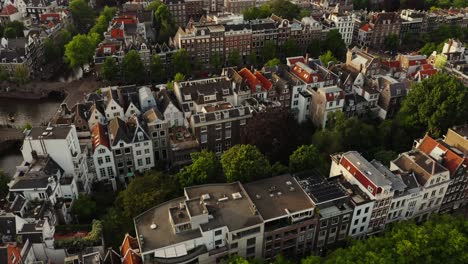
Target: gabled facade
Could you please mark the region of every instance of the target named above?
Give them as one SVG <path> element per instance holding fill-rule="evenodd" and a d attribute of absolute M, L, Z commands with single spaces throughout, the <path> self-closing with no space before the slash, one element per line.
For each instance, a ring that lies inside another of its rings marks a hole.
<path fill-rule="evenodd" d="M 320 88 L 316 90 L 309 90 L 312 97 L 311 101 L 310 114 L 312 121 L 317 127 L 325 127 L 327 123 L 328 117 L 330 113 L 338 111 L 342 111 L 344 106 L 345 100 L 345 96 L 343 91 L 339 88 L 335 86 L 336 87 L 330 87 Z"/>
<path fill-rule="evenodd" d="M 117 174 L 115 167 L 114 157 L 111 149 L 107 127 L 102 125 L 98 123 L 92 129 L 91 135 L 92 137 L 93 155 L 92 153 L 93 158 L 94 166 L 97 178 L 96 181 L 114 181 Z"/>

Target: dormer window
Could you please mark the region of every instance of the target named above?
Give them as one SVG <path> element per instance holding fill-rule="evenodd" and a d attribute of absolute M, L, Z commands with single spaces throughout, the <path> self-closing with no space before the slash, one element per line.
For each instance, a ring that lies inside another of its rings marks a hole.
<path fill-rule="evenodd" d="M 215 114 L 215 118 L 216 120 L 220 120 L 221 118 L 221 113 L 217 112 Z"/>
<path fill-rule="evenodd" d="M 224 111 L 223 114 L 223 115 L 225 119 L 229 118 L 229 112 L 228 111 Z"/>
<path fill-rule="evenodd" d="M 137 133 L 138 139 L 139 141 L 143 141 L 144 140 L 144 136 L 142 132 L 141 131 Z"/>
<path fill-rule="evenodd" d="M 205 119 L 205 115 L 204 114 L 200 114 L 199 119 L 200 117 L 200 122 L 205 122 L 206 120 Z"/>
<path fill-rule="evenodd" d="M 191 95 L 189 94 L 184 94 L 184 100 L 191 100 Z"/>
<path fill-rule="evenodd" d="M 229 95 L 229 89 L 223 89 L 223 95 Z"/>

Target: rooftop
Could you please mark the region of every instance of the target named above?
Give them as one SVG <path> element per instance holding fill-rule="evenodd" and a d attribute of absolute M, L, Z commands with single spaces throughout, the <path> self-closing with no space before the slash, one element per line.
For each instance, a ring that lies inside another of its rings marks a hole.
<path fill-rule="evenodd" d="M 418 180 L 419 184 L 424 185 L 430 179 L 432 175 L 444 172 L 446 169 L 431 158 L 429 156 L 418 150 L 413 151 L 401 154 L 393 163 L 404 172 L 413 172 Z"/>
<path fill-rule="evenodd" d="M 347 198 L 348 196 L 341 186 L 336 183 L 327 181 L 324 177 L 315 172 L 305 173 L 299 177 L 305 178 L 301 183 L 302 188 L 309 194 L 312 199 L 316 204 L 320 204 Z"/>
<path fill-rule="evenodd" d="M 464 163 L 464 159 L 448 148 L 442 144 L 437 141 L 433 139 L 427 134 L 421 141 L 417 148 L 437 161 L 442 163 L 442 165 L 448 169 L 451 174 L 455 173 L 460 166 Z"/>
<path fill-rule="evenodd" d="M 387 179 L 383 173 L 381 172 L 368 161 L 357 152 L 355 151 L 350 151 L 343 154 L 343 158 L 345 158 L 352 164 L 364 175 L 376 185 L 381 187 L 382 186 L 391 185 L 391 181 Z"/>
<path fill-rule="evenodd" d="M 72 126 L 61 126 L 59 127 L 33 127 L 30 131 L 28 137 L 30 137 L 34 140 L 36 140 L 42 138 L 45 140 L 56 139 L 66 139 L 67 135 L 71 132 Z"/>
<path fill-rule="evenodd" d="M 244 185 L 245 190 L 251 198 L 262 218 L 266 221 L 276 218 L 289 215 L 289 214 L 311 209 L 315 208 L 314 204 L 295 179 L 289 174 L 273 177 L 245 184 Z"/>

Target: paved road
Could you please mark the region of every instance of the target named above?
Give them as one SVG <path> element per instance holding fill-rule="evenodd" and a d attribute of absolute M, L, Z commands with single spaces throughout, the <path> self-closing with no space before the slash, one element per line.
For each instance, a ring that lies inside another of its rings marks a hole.
<path fill-rule="evenodd" d="M 94 80 L 84 79 L 86 80 L 82 80 L 78 81 L 72 83 L 75 84 L 70 86 L 65 87 L 64 91 L 67 95 L 64 101 L 64 103 L 66 103 L 69 108 L 73 107 L 75 104 L 83 100 L 85 95 L 101 87 L 102 87 L 102 83 L 98 82 Z"/>
<path fill-rule="evenodd" d="M 12 128 L 0 127 L 0 144 L 6 141 L 13 140 L 20 140 L 24 137 L 23 136 L 22 132 L 15 128 Z"/>

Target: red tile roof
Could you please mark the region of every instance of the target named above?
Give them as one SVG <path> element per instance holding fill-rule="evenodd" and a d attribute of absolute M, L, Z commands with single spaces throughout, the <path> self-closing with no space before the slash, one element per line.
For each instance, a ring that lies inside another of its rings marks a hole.
<path fill-rule="evenodd" d="M 92 139 L 93 151 L 100 145 L 107 146 L 105 147 L 110 148 L 110 144 L 108 135 L 106 127 L 98 123 L 92 129 L 91 133 Z"/>
<path fill-rule="evenodd" d="M 344 91 L 340 91 L 338 96 L 335 96 L 335 93 L 332 92 L 328 93 L 325 94 L 327 102 L 334 101 L 338 99 L 344 99 Z"/>
<path fill-rule="evenodd" d="M 255 72 L 255 77 L 260 81 L 262 85 L 262 89 L 264 89 L 268 91 L 271 89 L 272 85 L 272 83 L 258 71 Z"/>
<path fill-rule="evenodd" d="M 8 262 L 4 264 L 18 264 L 22 263 L 21 254 L 21 248 L 13 244 L 6 244 Z M 14 258 L 14 262 L 13 260 Z"/>
<path fill-rule="evenodd" d="M 320 82 L 322 81 L 322 77 L 320 75 L 305 64 L 298 62 L 300 63 L 296 63 L 292 70 L 294 74 L 305 82 L 308 83 L 313 83 Z"/>
<path fill-rule="evenodd" d="M 256 91 L 256 88 L 259 84 L 261 87 L 262 83 L 257 78 L 249 69 L 245 68 L 243 68 L 238 72 L 241 77 L 246 81 L 250 88 L 253 93 L 257 92 Z"/>
<path fill-rule="evenodd" d="M 421 65 L 426 64 L 427 64 L 427 60 L 425 59 L 418 59 L 414 60 L 409 60 L 409 66 Z"/>
<path fill-rule="evenodd" d="M 425 64 L 421 66 L 423 70 L 426 70 L 433 69 L 433 66 L 430 64 Z"/>
<path fill-rule="evenodd" d="M 137 24 L 138 22 L 136 16 L 124 15 L 122 16 L 114 17 L 112 20 L 112 24 L 116 23 L 131 24 Z"/>
<path fill-rule="evenodd" d="M 11 4 L 9 4 L 9 5 L 2 9 L 2 12 L 1 10 L 0 15 L 9 16 L 18 12 L 18 9 L 14 6 Z"/>
<path fill-rule="evenodd" d="M 124 30 L 120 28 L 115 28 L 111 29 L 111 37 L 117 39 L 123 39 L 124 37 Z"/>
<path fill-rule="evenodd" d="M 370 24 L 366 24 L 362 26 L 361 29 L 362 30 L 366 32 L 367 32 L 372 29 L 372 26 Z"/>
<path fill-rule="evenodd" d="M 445 155 L 443 158 L 443 163 L 442 165 L 447 168 L 450 172 L 450 174 L 452 174 L 464 163 L 464 159 L 460 157 L 454 152 L 438 142 L 430 137 L 431 136 L 426 135 L 417 148 L 426 154 L 430 156 L 430 153 L 437 147 L 441 149 L 443 151 L 445 151 Z"/>
<path fill-rule="evenodd" d="M 61 21 L 61 17 L 60 14 L 56 13 L 43 13 L 45 14 L 40 14 L 40 19 L 41 21 L 52 20 L 57 20 Z"/>
<path fill-rule="evenodd" d="M 126 235 L 120 249 L 121 251 L 121 256 L 123 257 L 122 264 L 140 264 L 142 263 L 141 256 L 133 250 L 138 249 L 139 249 L 139 247 L 138 242 L 136 238 L 134 238 L 128 234 L 126 234 Z"/>
<path fill-rule="evenodd" d="M 294 57 L 290 58 L 287 58 L 288 61 L 291 66 L 295 65 L 298 61 L 299 62 L 305 63 L 305 61 L 304 57 Z"/>

